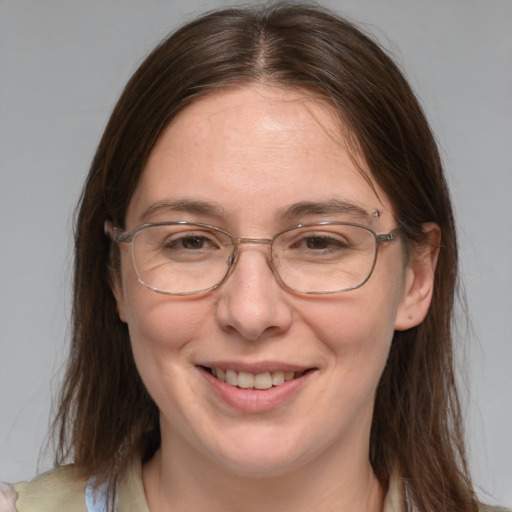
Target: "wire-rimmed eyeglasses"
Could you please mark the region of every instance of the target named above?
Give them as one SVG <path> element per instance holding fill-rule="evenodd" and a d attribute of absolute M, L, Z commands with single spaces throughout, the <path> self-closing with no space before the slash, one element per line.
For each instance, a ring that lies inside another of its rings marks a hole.
<path fill-rule="evenodd" d="M 344 292 L 358 288 L 368 281 L 374 269 L 379 245 L 394 241 L 401 226 L 385 234 L 378 234 L 369 227 L 361 224 L 345 222 L 324 222 L 296 225 L 279 232 L 271 238 L 237 238 L 221 228 L 207 224 L 182 221 L 143 224 L 130 231 L 113 228 L 110 233 L 113 241 L 122 244 L 130 244 L 133 265 L 139 281 L 146 287 L 159 293 L 174 295 L 190 295 L 212 291 L 222 284 L 236 265 L 241 245 L 246 244 L 270 245 L 270 255 L 267 260 L 274 274 L 284 286 L 294 291 L 307 294 L 327 294 Z"/>

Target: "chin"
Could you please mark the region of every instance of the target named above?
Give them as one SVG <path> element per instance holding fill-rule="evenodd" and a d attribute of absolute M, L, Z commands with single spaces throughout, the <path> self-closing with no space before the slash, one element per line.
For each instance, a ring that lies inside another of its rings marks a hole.
<path fill-rule="evenodd" d="M 273 457 L 265 457 L 251 458 L 247 456 L 244 458 L 239 457 L 236 459 L 224 459 L 221 463 L 225 470 L 230 473 L 235 474 L 240 477 L 253 478 L 274 478 L 289 474 L 301 467 L 305 461 L 301 463 L 300 460 L 280 459 Z"/>
<path fill-rule="evenodd" d="M 225 451 L 209 454 L 214 464 L 222 467 L 227 471 L 239 476 L 257 478 L 276 477 L 291 473 L 308 463 L 314 456 L 305 452 L 303 444 L 292 446 L 274 439 L 269 443 L 264 443 L 260 437 L 255 444 L 245 441 L 233 443 Z"/>

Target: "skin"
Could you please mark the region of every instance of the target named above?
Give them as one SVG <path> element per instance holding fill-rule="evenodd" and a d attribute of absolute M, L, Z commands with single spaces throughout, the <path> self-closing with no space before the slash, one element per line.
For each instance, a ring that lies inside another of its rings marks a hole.
<path fill-rule="evenodd" d="M 269 248 L 264 245 L 244 245 L 235 268 L 218 290 L 194 296 L 169 296 L 153 292 L 139 283 L 132 266 L 128 247 L 121 245 L 121 273 L 115 291 L 120 318 L 128 324 L 136 364 L 146 387 L 161 411 L 162 447 L 143 469 L 143 481 L 151 510 L 368 510 L 382 510 L 384 493 L 374 476 L 368 459 L 370 430 L 376 386 L 386 362 L 394 330 L 410 328 L 423 320 L 430 302 L 436 251 L 428 247 L 415 249 L 409 262 L 405 262 L 400 241 L 380 246 L 376 267 L 368 282 L 356 290 L 339 294 L 316 296 L 295 293 L 281 286 L 267 263 Z M 162 133 L 150 156 L 128 208 L 125 229 L 130 230 L 144 222 L 182 220 L 211 223 L 241 237 L 268 238 L 284 228 L 303 222 L 350 220 L 370 225 L 377 233 L 386 233 L 397 226 L 387 194 L 374 183 L 378 197 L 357 168 L 354 158 L 340 136 L 341 130 L 329 106 L 310 95 L 257 85 L 211 93 L 183 110 Z M 233 408 L 217 395 L 199 365 L 227 361 L 233 364 L 281 363 L 312 369 L 299 390 L 278 406 L 261 412 Z M 366 218 L 338 212 L 317 213 L 302 211 L 299 216 L 280 217 L 283 208 L 305 201 L 324 203 L 334 200 L 350 202 L 370 213 Z M 205 212 L 153 207 L 165 201 L 214 202 L 219 211 Z M 433 242 L 439 238 L 439 230 L 427 224 L 425 230 Z M 381 216 L 370 215 L 378 209 Z"/>

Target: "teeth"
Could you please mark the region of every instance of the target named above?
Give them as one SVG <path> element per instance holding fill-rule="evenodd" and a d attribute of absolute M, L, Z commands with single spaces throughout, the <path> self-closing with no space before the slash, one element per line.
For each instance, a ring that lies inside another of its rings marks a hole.
<path fill-rule="evenodd" d="M 267 372 L 266 373 L 256 374 L 254 377 L 254 387 L 257 389 L 268 389 L 272 387 L 273 383 L 273 381 L 271 373 Z"/>
<path fill-rule="evenodd" d="M 235 371 L 229 370 L 227 370 L 225 375 L 226 379 L 225 382 L 230 385 L 234 386 L 238 386 L 238 375 Z"/>
<path fill-rule="evenodd" d="M 285 372 L 281 371 L 271 372 L 267 372 L 256 374 L 242 371 L 238 372 L 231 370 L 226 370 L 219 368 L 211 368 L 212 375 L 232 386 L 247 389 L 258 389 L 262 390 L 269 389 L 273 386 L 278 386 L 301 375 L 304 372 L 295 372 L 291 371 Z"/>
<path fill-rule="evenodd" d="M 285 381 L 285 376 L 284 372 L 276 372 L 272 373 L 272 385 L 277 386 L 284 383 Z"/>
<path fill-rule="evenodd" d="M 240 387 L 246 389 L 254 388 L 254 375 L 250 373 L 244 372 L 238 372 L 238 387 Z"/>

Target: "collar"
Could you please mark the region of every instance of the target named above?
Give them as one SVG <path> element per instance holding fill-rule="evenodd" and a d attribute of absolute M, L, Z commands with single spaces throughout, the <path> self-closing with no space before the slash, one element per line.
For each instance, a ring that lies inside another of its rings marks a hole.
<path fill-rule="evenodd" d="M 150 512 L 147 503 L 142 481 L 142 466 L 140 458 L 138 457 L 132 460 L 127 469 L 122 479 L 118 485 L 115 511 L 132 512 Z M 390 479 L 389 489 L 385 498 L 383 512 L 418 512 L 407 495 L 407 490 L 402 479 L 397 474 L 393 474 Z M 88 512 L 107 512 L 106 486 L 94 487 L 94 477 L 87 482 L 86 493 L 86 502 Z"/>

